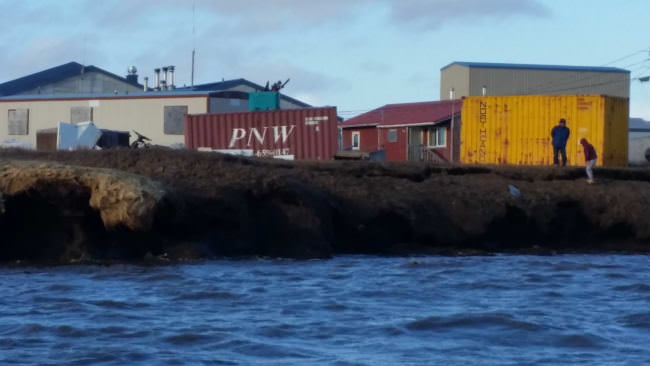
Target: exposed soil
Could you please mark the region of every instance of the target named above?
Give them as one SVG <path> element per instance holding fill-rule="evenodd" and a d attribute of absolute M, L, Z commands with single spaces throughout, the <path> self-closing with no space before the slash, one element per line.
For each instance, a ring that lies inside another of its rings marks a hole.
<path fill-rule="evenodd" d="M 26 161 L 53 162 L 69 166 L 114 169 L 116 175 L 141 176 L 164 190 L 149 214 L 150 226 L 129 225 L 129 219 L 107 222 L 103 208 L 91 204 L 98 187 L 74 179 L 54 180 L 41 177 L 24 189 L 11 191 L 0 178 L 5 213 L 0 216 L 0 228 L 3 233 L 0 257 L 1 261 L 34 260 L 62 263 L 85 261 L 194 259 L 217 256 L 271 256 L 298 258 L 321 258 L 340 253 L 386 254 L 486 254 L 498 252 L 530 253 L 577 252 L 650 252 L 650 168 L 596 168 L 596 184 L 588 185 L 583 168 L 468 166 L 441 166 L 405 163 L 341 162 L 290 162 L 243 158 L 211 153 L 156 149 L 43 153 L 13 150 L 0 151 L 0 165 Z M 119 203 L 127 196 L 112 192 Z"/>

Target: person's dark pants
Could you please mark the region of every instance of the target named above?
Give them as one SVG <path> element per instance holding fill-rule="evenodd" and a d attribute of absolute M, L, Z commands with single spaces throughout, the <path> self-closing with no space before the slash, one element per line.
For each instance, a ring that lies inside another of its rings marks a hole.
<path fill-rule="evenodd" d="M 555 147 L 554 145 L 553 149 L 554 153 L 553 160 L 554 165 L 559 165 L 558 156 L 558 151 L 561 155 L 562 159 L 562 166 L 566 166 L 567 158 L 566 153 L 566 149 L 564 146 L 560 147 Z"/>

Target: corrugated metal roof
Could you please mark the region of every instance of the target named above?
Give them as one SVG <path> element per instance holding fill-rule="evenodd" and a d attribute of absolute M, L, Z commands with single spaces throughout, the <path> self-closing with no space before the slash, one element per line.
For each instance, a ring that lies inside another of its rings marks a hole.
<path fill-rule="evenodd" d="M 446 101 L 422 102 L 394 104 L 389 104 L 349 119 L 339 125 L 342 128 L 359 127 L 366 127 L 371 126 L 384 127 L 396 125 L 413 125 L 434 124 L 451 118 L 452 115 L 459 114 L 462 106 L 462 100 Z"/>
<path fill-rule="evenodd" d="M 19 93 L 24 91 L 31 90 L 43 85 L 49 84 L 88 72 L 98 72 L 140 88 L 144 87 L 140 84 L 131 82 L 125 78 L 109 72 L 100 68 L 91 65 L 85 66 L 76 62 L 71 62 L 19 78 L 0 84 L 0 94 L 5 96 Z"/>
<path fill-rule="evenodd" d="M 650 132 L 650 121 L 647 121 L 641 118 L 629 118 L 629 128 L 631 132 Z"/>
<path fill-rule="evenodd" d="M 178 88 L 180 89 L 191 90 L 209 90 L 213 91 L 224 90 L 232 88 L 241 85 L 249 86 L 257 91 L 261 91 L 265 88 L 258 84 L 252 82 L 242 78 L 237 79 L 225 80 L 220 82 L 216 82 L 196 85 L 189 87 Z M 301 107 L 312 107 L 308 104 L 280 93 L 280 97 L 285 100 L 297 105 Z"/>
<path fill-rule="evenodd" d="M 553 65 L 523 64 L 501 63 L 470 62 L 455 61 L 441 68 L 441 71 L 451 66 L 456 65 L 468 67 L 483 68 L 492 68 L 515 69 L 547 70 L 564 71 L 610 72 L 629 73 L 631 71 L 623 69 L 612 67 L 588 66 Z"/>
<path fill-rule="evenodd" d="M 130 92 L 110 93 L 82 93 L 60 94 L 45 94 L 23 95 L 15 95 L 0 97 L 0 101 L 33 100 L 56 100 L 79 99 L 109 99 L 148 98 L 181 97 L 185 96 L 189 97 L 196 96 L 218 96 L 218 91 L 202 91 L 180 90 L 170 90 L 166 91 Z"/>
<path fill-rule="evenodd" d="M 143 85 L 129 81 L 125 78 L 112 73 L 92 65 L 85 66 L 76 62 L 71 62 L 19 78 L 0 84 L 0 96 L 11 96 L 26 91 L 35 89 L 40 86 L 53 83 L 59 81 L 84 73 L 91 72 L 96 72 L 104 74 L 113 78 L 137 87 L 143 90 Z M 258 91 L 264 90 L 263 86 L 254 83 L 242 78 L 230 80 L 196 85 L 192 87 L 178 87 L 174 90 L 170 91 L 162 91 L 157 93 L 170 93 L 177 95 L 182 92 L 201 92 L 205 94 L 209 92 L 215 92 L 227 90 L 240 85 L 246 85 Z M 22 95 L 19 99 L 60 99 L 85 98 L 88 94 L 61 94 L 55 97 L 46 93 L 45 97 L 37 97 L 34 95 Z M 285 95 L 280 94 L 281 98 L 294 104 L 301 107 L 311 107 L 311 105 Z M 124 96 L 128 94 L 120 93 L 118 94 L 93 94 L 98 98 L 107 97 Z M 130 97 L 141 95 L 132 92 L 127 95 Z M 149 96 L 154 92 L 150 91 L 145 93 Z"/>

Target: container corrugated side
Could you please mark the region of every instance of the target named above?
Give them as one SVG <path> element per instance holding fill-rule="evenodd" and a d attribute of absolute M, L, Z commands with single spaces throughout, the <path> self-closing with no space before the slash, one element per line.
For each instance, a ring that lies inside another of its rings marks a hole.
<path fill-rule="evenodd" d="M 226 152 L 236 153 L 241 152 L 245 155 L 294 159 L 319 160 L 327 160 L 332 159 L 337 150 L 337 116 L 335 107 L 295 109 L 229 113 L 185 115 L 185 143 L 188 148 L 221 150 Z"/>
<path fill-rule="evenodd" d="M 550 134 L 551 130 L 561 118 L 565 118 L 571 133 L 566 148 L 569 165 L 584 165 L 583 151 L 579 141 L 584 137 L 594 145 L 599 156 L 598 165 L 615 166 L 624 165 L 627 160 L 627 137 L 628 99 L 595 95 L 527 95 L 523 96 L 504 96 L 468 97 L 463 100 L 462 114 L 463 122 L 461 130 L 461 163 L 535 165 L 550 165 L 553 161 L 553 151 Z"/>
<path fill-rule="evenodd" d="M 605 145 L 602 156 L 604 166 L 624 166 L 628 164 L 629 142 L 629 100 L 625 98 L 619 98 L 607 97 L 605 100 L 605 136 L 608 137 L 604 139 Z"/>

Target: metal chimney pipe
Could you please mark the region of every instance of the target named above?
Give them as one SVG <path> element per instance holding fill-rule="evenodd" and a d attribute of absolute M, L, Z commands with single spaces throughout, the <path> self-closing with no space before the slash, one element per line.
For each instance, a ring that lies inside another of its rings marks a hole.
<path fill-rule="evenodd" d="M 154 89 L 156 90 L 160 90 L 160 70 L 159 68 L 155 68 L 154 71 Z"/>
<path fill-rule="evenodd" d="M 169 89 L 167 87 L 167 79 L 168 67 L 164 66 L 166 67 L 162 67 L 161 79 L 161 89 L 165 90 Z"/>
<path fill-rule="evenodd" d="M 168 88 L 170 89 L 174 89 L 175 88 L 174 81 L 174 74 L 175 66 L 171 65 L 172 66 L 168 66 L 169 80 Z"/>
<path fill-rule="evenodd" d="M 146 92 L 148 91 L 148 77 L 144 77 L 144 85 L 143 89 L 145 93 Z"/>
<path fill-rule="evenodd" d="M 482 96 L 486 96 L 487 94 L 487 87 L 488 86 L 484 85 L 482 87 Z"/>

